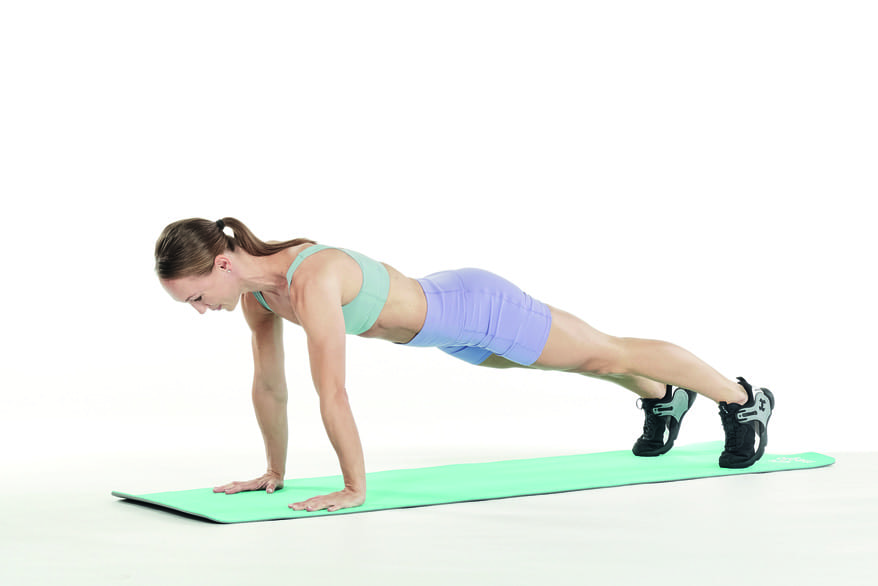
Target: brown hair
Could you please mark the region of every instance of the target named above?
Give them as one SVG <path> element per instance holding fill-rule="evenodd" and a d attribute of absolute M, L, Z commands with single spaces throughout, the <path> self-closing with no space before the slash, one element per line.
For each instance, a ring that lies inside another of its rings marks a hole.
<path fill-rule="evenodd" d="M 251 256 L 268 256 L 290 247 L 305 243 L 315 243 L 312 240 L 301 238 L 280 242 L 267 243 L 259 239 L 240 221 L 227 216 L 216 222 L 197 218 L 182 220 L 169 224 L 163 231 L 156 243 L 155 252 L 156 263 L 155 268 L 159 278 L 168 280 L 190 276 L 200 276 L 210 273 L 213 269 L 215 257 L 239 247 Z M 231 229 L 234 235 L 230 236 L 224 233 L 224 227 Z"/>

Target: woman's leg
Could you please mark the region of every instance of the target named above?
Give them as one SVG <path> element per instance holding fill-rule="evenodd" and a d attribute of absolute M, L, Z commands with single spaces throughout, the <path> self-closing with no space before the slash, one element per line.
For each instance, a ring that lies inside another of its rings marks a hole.
<path fill-rule="evenodd" d="M 612 374 L 602 375 L 586 372 L 582 372 L 583 375 L 593 378 L 611 382 L 633 392 L 642 398 L 647 399 L 664 397 L 666 391 L 665 385 L 659 382 L 633 375 L 616 375 Z M 546 370 L 558 370 L 536 364 L 527 366 L 511 361 L 493 353 L 483 362 L 478 365 L 481 366 L 501 369 L 512 368 L 522 368 Z"/>
<path fill-rule="evenodd" d="M 619 338 L 603 334 L 572 314 L 551 306 L 552 323 L 548 339 L 538 359 L 530 368 L 574 372 L 615 382 L 645 398 L 661 398 L 664 394 L 664 385 L 669 384 L 694 391 L 715 401 L 742 404 L 748 400 L 747 393 L 738 383 L 726 378 L 688 351 L 668 342 L 635 338 Z M 492 367 L 504 367 L 499 356 L 490 356 L 482 365 Z"/>
<path fill-rule="evenodd" d="M 716 402 L 738 403 L 743 404 L 748 398 L 746 391 L 736 382 L 724 377 L 714 369 L 685 349 L 667 342 L 635 338 L 619 338 L 603 334 L 572 314 L 550 306 L 553 321 L 547 342 L 536 364 L 540 366 L 558 370 L 567 370 L 585 374 L 637 376 L 691 390 L 708 397 Z"/>

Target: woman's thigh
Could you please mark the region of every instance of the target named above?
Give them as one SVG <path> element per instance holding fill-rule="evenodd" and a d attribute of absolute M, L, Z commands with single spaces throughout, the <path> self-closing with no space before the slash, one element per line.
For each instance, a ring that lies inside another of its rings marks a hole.
<path fill-rule="evenodd" d="M 602 333 L 574 315 L 550 305 L 552 321 L 547 341 L 541 353 L 533 366 L 554 370 L 585 372 L 596 374 L 620 374 L 621 348 L 617 338 Z"/>

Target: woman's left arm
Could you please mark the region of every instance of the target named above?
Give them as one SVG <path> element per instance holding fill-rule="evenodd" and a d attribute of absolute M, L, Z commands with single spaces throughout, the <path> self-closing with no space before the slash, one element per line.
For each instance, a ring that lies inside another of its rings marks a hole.
<path fill-rule="evenodd" d="M 289 506 L 295 510 L 316 511 L 326 509 L 330 511 L 362 505 L 365 501 L 366 483 L 364 456 L 357 428 L 348 399 L 345 384 L 345 325 L 341 305 L 341 288 L 336 279 L 326 278 L 319 274 L 298 276 L 305 277 L 296 284 L 293 307 L 306 333 L 312 378 L 319 396 L 321 416 L 330 441 L 338 456 L 344 481 L 344 487 L 342 491 L 315 497 Z"/>

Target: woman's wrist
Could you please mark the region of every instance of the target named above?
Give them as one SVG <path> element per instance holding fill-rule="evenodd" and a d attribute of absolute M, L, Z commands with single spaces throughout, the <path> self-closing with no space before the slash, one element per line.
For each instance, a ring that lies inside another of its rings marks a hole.
<path fill-rule="evenodd" d="M 344 490 L 353 494 L 357 494 L 366 495 L 366 480 L 364 476 L 362 479 L 358 479 L 354 481 L 345 480 L 345 485 Z"/>

